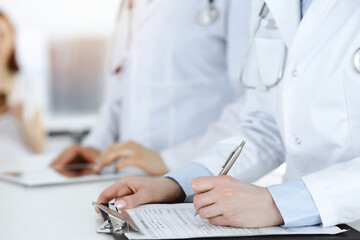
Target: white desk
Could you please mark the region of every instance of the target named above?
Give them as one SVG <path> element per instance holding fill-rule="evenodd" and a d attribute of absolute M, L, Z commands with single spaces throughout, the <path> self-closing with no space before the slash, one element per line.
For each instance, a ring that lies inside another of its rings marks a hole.
<path fill-rule="evenodd" d="M 0 181 L 0 239 L 9 240 L 30 240 L 34 239 L 39 240 L 45 239 L 62 240 L 83 239 L 90 240 L 113 239 L 108 235 L 94 232 L 101 222 L 101 221 L 91 205 L 92 200 L 96 200 L 100 192 L 112 183 L 113 181 L 45 187 L 33 188 L 27 188 L 6 182 Z M 0 171 L 27 169 L 35 169 L 47 165 L 52 157 L 44 156 L 46 157 L 30 159 L 25 163 L 18 161 L 5 162 L 0 159 Z M 271 181 L 278 181 L 279 176 L 274 174 L 258 182 L 259 184 Z M 353 226 L 360 230 L 360 222 L 351 226 Z"/>
<path fill-rule="evenodd" d="M 96 200 L 101 191 L 114 182 L 110 181 L 91 183 L 82 183 L 70 185 L 64 185 L 33 188 L 28 188 L 10 183 L 0 181 L 0 239 L 12 240 L 53 239 L 71 240 L 72 239 L 113 239 L 110 235 L 98 234 L 94 231 L 101 222 L 99 218 L 91 204 L 92 200 Z M 0 159 L 0 171 L 23 169 L 35 169 L 39 167 L 46 166 L 51 158 L 46 157 L 30 159 L 24 164 L 16 160 L 10 163 L 5 163 Z"/>

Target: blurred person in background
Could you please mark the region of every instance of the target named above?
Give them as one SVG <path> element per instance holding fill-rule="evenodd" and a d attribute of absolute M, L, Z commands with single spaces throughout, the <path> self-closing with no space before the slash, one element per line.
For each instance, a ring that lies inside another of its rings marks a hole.
<path fill-rule="evenodd" d="M 211 145 L 231 132 L 231 127 L 239 120 L 237 115 L 244 99 L 244 91 L 240 87 L 238 79 L 240 61 L 248 39 L 249 1 L 212 1 L 198 0 L 186 1 L 176 0 L 172 1 L 124 0 L 121 7 L 115 34 L 110 52 L 111 77 L 110 82 L 113 84 L 107 94 L 107 101 L 103 104 L 98 123 L 89 136 L 82 145 L 74 145 L 65 150 L 58 158 L 53 161 L 52 166 L 61 166 L 85 162 L 97 164 L 98 170 L 118 160 L 115 167 L 119 169 L 126 166 L 138 166 L 150 175 L 160 175 L 178 167 L 196 157 Z"/>
<path fill-rule="evenodd" d="M 20 74 L 20 70 L 16 59 L 15 48 L 15 32 L 14 28 L 4 13 L 0 12 L 0 157 L 9 157 L 20 156 L 33 153 L 42 153 L 46 140 L 46 135 L 42 115 L 42 110 L 36 89 L 35 82 L 28 79 Z"/>

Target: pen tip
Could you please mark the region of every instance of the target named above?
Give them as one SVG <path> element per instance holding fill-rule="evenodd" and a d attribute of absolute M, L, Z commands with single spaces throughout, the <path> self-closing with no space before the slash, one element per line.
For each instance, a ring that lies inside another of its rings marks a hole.
<path fill-rule="evenodd" d="M 241 142 L 240 147 L 243 147 L 244 146 L 246 142 L 244 141 L 242 141 L 242 144 Z"/>

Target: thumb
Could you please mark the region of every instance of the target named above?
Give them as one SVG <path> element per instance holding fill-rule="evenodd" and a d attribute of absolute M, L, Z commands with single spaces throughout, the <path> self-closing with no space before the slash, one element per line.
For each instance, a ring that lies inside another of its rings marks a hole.
<path fill-rule="evenodd" d="M 116 209 L 123 210 L 133 208 L 146 203 L 149 203 L 149 197 L 144 194 L 140 193 L 142 192 L 140 191 L 136 193 L 135 194 L 126 196 L 122 198 L 116 200 L 115 205 L 118 208 Z"/>

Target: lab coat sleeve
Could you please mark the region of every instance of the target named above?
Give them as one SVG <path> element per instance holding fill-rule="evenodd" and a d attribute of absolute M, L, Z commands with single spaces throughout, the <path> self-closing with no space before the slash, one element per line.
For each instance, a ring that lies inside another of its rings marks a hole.
<path fill-rule="evenodd" d="M 343 223 L 353 222 L 360 219 L 360 158 L 358 157 L 346 162 L 335 164 L 324 169 L 302 177 L 302 178 L 312 197 L 319 212 L 322 223 L 325 227 Z"/>
<path fill-rule="evenodd" d="M 207 167 L 213 174 L 217 174 L 225 160 L 228 156 L 230 152 L 244 140 L 247 142 L 239 158 L 230 171 L 229 175 L 233 176 L 240 180 L 250 183 L 258 179 L 282 164 L 285 160 L 284 155 L 285 151 L 277 124 L 272 116 L 269 100 L 266 96 L 269 93 L 261 93 L 254 91 L 249 91 L 244 107 L 240 116 L 241 120 L 238 126 L 234 126 L 233 130 L 232 137 L 222 140 L 216 144 L 195 161 L 200 163 Z"/>
<path fill-rule="evenodd" d="M 100 151 L 104 151 L 108 147 L 116 142 L 119 138 L 119 129 L 121 109 L 121 95 L 119 91 L 120 80 L 113 77 L 109 76 L 107 80 L 106 101 L 102 104 L 96 125 L 92 130 L 88 137 L 83 141 L 82 145 L 92 147 Z"/>
<path fill-rule="evenodd" d="M 240 123 L 240 112 L 244 103 L 244 96 L 240 96 L 236 101 L 229 105 L 224 109 L 222 114 L 219 120 L 210 126 L 205 134 L 201 136 L 194 139 L 189 140 L 175 147 L 164 150 L 160 154 L 167 167 L 170 171 L 174 170 L 198 157 L 210 147 L 218 141 L 231 135 L 234 128 L 236 126 Z"/>
<path fill-rule="evenodd" d="M 235 137 L 230 137 L 217 143 L 202 155 L 194 160 L 199 165 L 193 165 L 189 163 L 176 170 L 169 172 L 166 176 L 172 178 L 179 183 L 187 195 L 187 200 L 191 199 L 191 189 L 190 184 L 192 179 L 201 176 L 205 173 L 208 175 L 217 175 L 226 159 L 231 151 L 244 140 L 247 142 L 239 158 L 230 171 L 229 175 L 233 176 L 240 180 L 248 182 L 252 182 L 256 180 L 277 167 L 284 162 L 284 148 L 276 123 L 269 113 L 268 102 L 265 97 L 266 93 L 258 93 L 254 91 L 248 93 L 246 102 L 240 115 L 241 120 L 237 127 L 232 125 L 233 129 L 232 135 Z M 191 171 L 191 174 L 183 174 Z"/>

